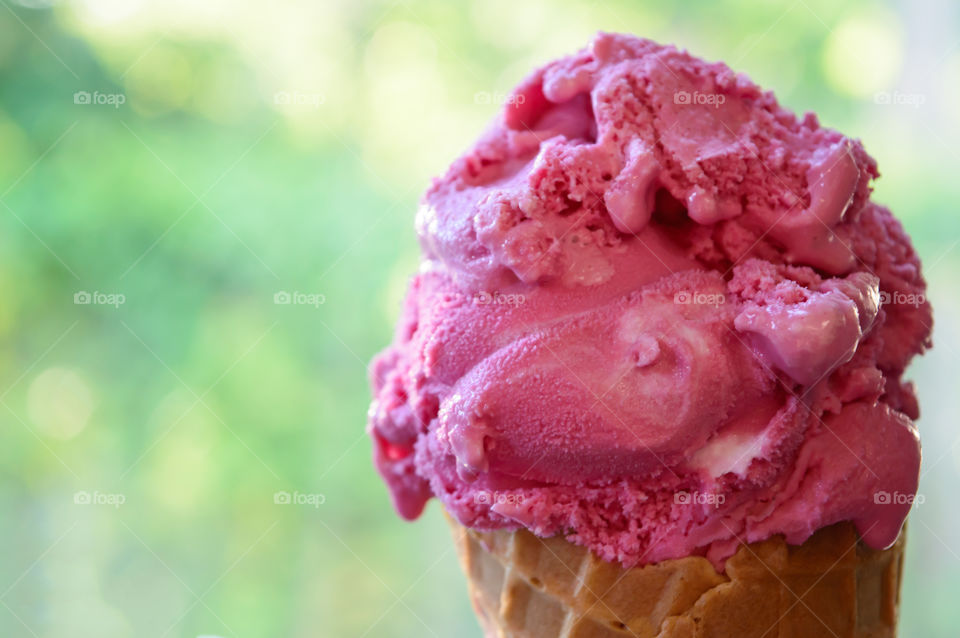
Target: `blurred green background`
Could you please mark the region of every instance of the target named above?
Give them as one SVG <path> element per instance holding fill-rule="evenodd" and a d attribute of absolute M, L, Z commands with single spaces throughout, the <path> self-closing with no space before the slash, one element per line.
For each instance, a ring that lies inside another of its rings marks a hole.
<path fill-rule="evenodd" d="M 62 4 L 44 0 L 0 0 L 0 535 L 7 549 L 0 560 L 0 636 L 71 637 L 480 636 L 438 506 L 413 525 L 398 520 L 369 461 L 370 445 L 363 432 L 368 401 L 365 362 L 389 341 L 407 277 L 418 261 L 412 222 L 418 195 L 494 116 L 497 99 L 535 65 L 583 46 L 595 30 L 626 31 L 679 45 L 747 72 L 795 111 L 816 110 L 824 123 L 862 138 L 884 173 L 875 193 L 902 218 L 923 257 L 937 315 L 936 348 L 911 368 L 920 390 L 925 457 L 921 503 L 911 517 L 901 636 L 930 638 L 955 636 L 960 619 L 960 529 L 956 486 L 960 480 L 960 446 L 955 425 L 958 393 L 960 216 L 950 212 L 960 197 L 960 14 L 950 1 L 612 2 L 525 0 L 246 3 L 143 0 L 87 0 Z"/>

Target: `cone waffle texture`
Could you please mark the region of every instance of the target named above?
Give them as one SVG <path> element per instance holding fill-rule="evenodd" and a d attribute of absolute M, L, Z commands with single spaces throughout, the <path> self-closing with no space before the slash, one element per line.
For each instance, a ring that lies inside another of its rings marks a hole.
<path fill-rule="evenodd" d="M 542 539 L 525 530 L 480 532 L 466 528 L 451 520 L 458 552 L 467 575 L 473 604 L 488 638 L 887 638 L 895 637 L 904 541 L 903 533 L 893 547 L 878 552 L 863 545 L 851 523 L 842 523 L 821 530 L 800 546 L 789 545 L 780 537 L 739 547 L 720 575 L 704 557 L 688 557 L 630 569 L 600 559 L 586 549 L 558 537 Z"/>

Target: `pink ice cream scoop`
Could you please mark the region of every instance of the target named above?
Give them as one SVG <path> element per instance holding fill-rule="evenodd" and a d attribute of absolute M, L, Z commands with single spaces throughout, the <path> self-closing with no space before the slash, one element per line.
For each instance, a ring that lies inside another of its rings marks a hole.
<path fill-rule="evenodd" d="M 920 453 L 915 392 L 901 377 L 911 358 L 928 347 L 932 319 L 918 258 L 901 226 L 888 210 L 870 200 L 870 182 L 879 173 L 859 142 L 820 126 L 813 114 L 798 119 L 742 75 L 646 40 L 600 33 L 586 49 L 537 70 L 516 88 L 503 111 L 476 143 L 426 192 L 416 220 L 424 261 L 409 290 L 393 344 L 372 361 L 371 376 L 375 397 L 368 416 L 375 460 L 402 517 L 416 518 L 432 495 L 461 523 L 479 529 L 525 527 L 542 536 L 560 534 L 628 567 L 688 555 L 706 555 L 720 569 L 739 544 L 782 534 L 794 544 L 836 521 L 853 520 L 867 544 L 879 548 L 895 541 L 917 488 Z"/>

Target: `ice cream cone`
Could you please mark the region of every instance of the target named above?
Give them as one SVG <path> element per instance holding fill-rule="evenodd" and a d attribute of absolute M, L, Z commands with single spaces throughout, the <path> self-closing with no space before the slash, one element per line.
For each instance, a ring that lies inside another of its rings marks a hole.
<path fill-rule="evenodd" d="M 739 547 L 721 575 L 704 557 L 687 557 L 629 569 L 602 560 L 588 550 L 558 537 L 541 539 L 526 530 L 482 532 L 469 529 L 450 519 L 460 560 L 468 577 L 471 600 L 488 638 L 798 638 L 882 638 L 895 637 L 904 544 L 904 534 L 887 550 L 872 550 L 860 540 L 852 523 L 842 523 L 820 530 L 800 546 L 789 545 L 780 537 Z"/>
<path fill-rule="evenodd" d="M 821 126 L 812 113 L 799 118 L 741 73 L 629 34 L 599 33 L 586 48 L 539 68 L 522 80 L 484 134 L 426 191 L 416 219 L 423 260 L 411 283 L 393 343 L 370 365 L 374 399 L 368 416 L 375 462 L 402 517 L 415 519 L 434 496 L 469 530 L 453 524 L 475 606 L 490 637 L 649 638 L 874 638 L 895 636 L 903 544 L 901 529 L 916 494 L 921 457 L 915 389 L 902 377 L 911 359 L 930 347 L 931 312 L 919 258 L 898 219 L 870 196 L 879 169 L 860 142 Z M 800 546 L 788 545 L 809 530 L 820 530 Z M 738 529 L 757 542 L 738 546 Z"/>

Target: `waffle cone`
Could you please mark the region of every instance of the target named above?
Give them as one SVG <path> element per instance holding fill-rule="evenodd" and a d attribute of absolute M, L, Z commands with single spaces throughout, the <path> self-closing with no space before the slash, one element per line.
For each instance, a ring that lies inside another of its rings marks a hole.
<path fill-rule="evenodd" d="M 878 552 L 862 544 L 852 523 L 842 523 L 820 530 L 800 546 L 789 545 L 780 537 L 739 547 L 721 575 L 704 557 L 687 557 L 629 569 L 602 560 L 588 550 L 558 537 L 542 539 L 525 530 L 484 532 L 468 529 L 450 519 L 461 563 L 467 575 L 472 602 L 488 638 L 895 638 L 904 544 L 903 533 L 893 547 Z"/>

